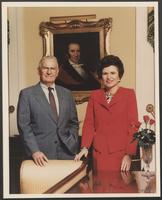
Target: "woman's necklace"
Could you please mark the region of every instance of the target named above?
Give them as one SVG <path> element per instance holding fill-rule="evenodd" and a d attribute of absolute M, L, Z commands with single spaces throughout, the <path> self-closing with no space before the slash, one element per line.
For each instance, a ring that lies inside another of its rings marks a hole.
<path fill-rule="evenodd" d="M 112 101 L 113 96 L 110 92 L 106 92 L 106 97 L 107 103 L 110 103 L 111 99 Z"/>
<path fill-rule="evenodd" d="M 118 90 L 120 88 L 118 86 L 112 90 L 111 89 L 111 93 L 110 90 L 106 90 L 106 89 L 105 87 L 105 92 L 107 103 L 111 103 L 110 102 Z"/>

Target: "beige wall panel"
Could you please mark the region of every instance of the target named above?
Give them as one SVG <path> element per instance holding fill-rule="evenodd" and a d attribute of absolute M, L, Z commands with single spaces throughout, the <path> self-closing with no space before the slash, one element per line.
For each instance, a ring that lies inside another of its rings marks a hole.
<path fill-rule="evenodd" d="M 21 87 L 25 87 L 35 83 L 39 80 L 36 70 L 39 60 L 42 55 L 42 39 L 39 35 L 39 26 L 40 22 L 45 21 L 49 21 L 49 17 L 53 16 L 80 15 L 92 14 L 96 14 L 96 20 L 103 18 L 112 17 L 113 19 L 113 24 L 110 41 L 110 51 L 111 53 L 119 56 L 123 61 L 125 65 L 125 74 L 121 83 L 122 86 L 130 87 L 135 88 L 135 8 L 110 7 L 104 8 L 100 7 L 68 8 L 69 7 L 63 8 L 54 7 L 52 8 L 34 8 L 23 8 L 24 18 L 24 33 L 24 37 L 25 41 L 24 45 L 24 56 L 25 70 L 24 85 Z"/>

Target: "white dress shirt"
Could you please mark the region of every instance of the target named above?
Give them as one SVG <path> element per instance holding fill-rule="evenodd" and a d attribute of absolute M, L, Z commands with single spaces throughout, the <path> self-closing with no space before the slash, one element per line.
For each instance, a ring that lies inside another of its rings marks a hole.
<path fill-rule="evenodd" d="M 54 83 L 49 87 L 53 88 L 52 92 L 54 96 L 56 105 L 56 107 L 58 115 L 59 115 L 59 103 L 57 93 L 55 88 L 55 84 Z M 43 90 L 43 92 L 44 92 L 46 97 L 49 103 L 49 94 L 48 87 L 46 85 L 41 82 L 40 81 L 40 85 Z"/>
<path fill-rule="evenodd" d="M 71 64 L 73 68 L 79 73 L 81 77 L 85 78 L 86 76 L 86 74 L 83 68 L 82 69 L 83 64 L 77 64 L 73 62 L 69 59 L 70 66 Z"/>

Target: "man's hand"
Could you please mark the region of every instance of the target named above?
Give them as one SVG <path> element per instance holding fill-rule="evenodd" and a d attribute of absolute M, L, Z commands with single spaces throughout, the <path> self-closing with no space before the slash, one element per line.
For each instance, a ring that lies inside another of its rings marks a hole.
<path fill-rule="evenodd" d="M 45 166 L 47 164 L 48 160 L 48 159 L 45 155 L 45 154 L 39 151 L 38 151 L 34 153 L 33 152 L 32 157 L 34 161 L 37 166 Z"/>
<path fill-rule="evenodd" d="M 131 159 L 129 155 L 125 155 L 122 160 L 121 169 L 121 171 L 129 171 L 130 169 L 131 163 Z"/>

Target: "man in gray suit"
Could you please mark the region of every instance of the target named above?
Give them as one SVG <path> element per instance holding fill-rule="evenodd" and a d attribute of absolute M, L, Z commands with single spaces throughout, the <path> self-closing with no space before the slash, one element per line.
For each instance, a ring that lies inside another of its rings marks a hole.
<path fill-rule="evenodd" d="M 28 157 L 33 159 L 36 164 L 40 166 L 44 166 L 49 159 L 73 159 L 78 149 L 78 121 L 75 103 L 71 92 L 63 87 L 59 86 L 55 84 L 55 80 L 58 75 L 59 71 L 58 63 L 56 57 L 52 56 L 48 56 L 41 59 L 38 67 L 38 71 L 40 78 L 40 82 L 33 86 L 21 90 L 19 97 L 17 115 L 17 119 L 19 132 L 22 139 L 25 147 L 25 151 Z M 52 98 L 54 99 L 54 103 L 51 103 L 49 94 L 52 90 Z M 55 110 L 51 109 L 54 107 L 50 104 L 55 104 Z"/>

